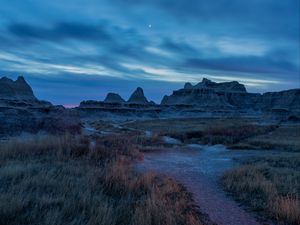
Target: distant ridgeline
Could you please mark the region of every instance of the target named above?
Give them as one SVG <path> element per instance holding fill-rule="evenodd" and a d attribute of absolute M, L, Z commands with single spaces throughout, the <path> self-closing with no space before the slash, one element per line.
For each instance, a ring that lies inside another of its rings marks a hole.
<path fill-rule="evenodd" d="M 225 117 L 248 116 L 271 116 L 282 119 L 295 118 L 300 118 L 300 89 L 295 89 L 277 92 L 270 92 L 262 94 L 254 93 L 248 93 L 244 85 L 236 81 L 220 83 L 213 82 L 205 78 L 199 83 L 193 86 L 192 84 L 186 83 L 183 88 L 175 91 L 169 96 L 164 96 L 160 104 L 156 104 L 145 97 L 143 89 L 139 87 L 135 90 L 126 102 L 119 94 L 113 93 L 108 93 L 104 101 L 95 101 L 89 100 L 81 102 L 79 107 L 68 110 L 61 106 L 54 106 L 48 102 L 38 100 L 34 95 L 32 90 L 23 77 L 19 77 L 16 81 L 4 77 L 0 79 L 0 110 L 8 109 L 21 110 L 26 109 L 27 113 L 38 109 L 39 112 L 45 111 L 52 112 L 73 112 L 77 114 L 81 117 L 88 117 L 93 116 L 100 119 L 118 119 L 151 118 L 190 117 Z"/>
<path fill-rule="evenodd" d="M 116 107 L 120 111 L 138 110 L 140 113 L 143 109 L 147 112 L 152 111 L 163 114 L 166 116 L 178 115 L 187 116 L 191 115 L 198 116 L 222 115 L 256 115 L 258 116 L 267 113 L 272 113 L 283 116 L 300 115 L 300 89 L 295 89 L 277 92 L 268 92 L 263 94 L 255 93 L 248 93 L 244 85 L 236 81 L 220 83 L 213 82 L 205 78 L 201 82 L 193 86 L 192 84 L 186 83 L 183 88 L 175 91 L 169 96 L 164 96 L 160 104 L 156 104 L 152 101 L 148 101 L 141 88 L 137 88 L 127 102 L 119 95 L 115 93 L 109 93 L 104 101 L 84 101 L 80 103 L 79 109 L 97 109 L 105 111 L 111 110 L 116 111 Z"/>

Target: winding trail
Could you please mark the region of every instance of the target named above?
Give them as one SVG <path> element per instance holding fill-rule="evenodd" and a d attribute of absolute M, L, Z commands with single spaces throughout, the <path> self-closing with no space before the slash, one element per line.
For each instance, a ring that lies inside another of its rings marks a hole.
<path fill-rule="evenodd" d="M 235 167 L 239 165 L 235 159 L 245 159 L 249 157 L 275 154 L 277 152 L 263 151 L 232 151 L 221 145 L 211 146 L 205 146 L 193 144 L 184 147 L 180 141 L 166 136 L 163 138 L 166 143 L 182 146 L 170 150 L 148 153 L 145 154 L 144 161 L 137 163 L 136 168 L 143 171 L 154 171 L 174 178 L 185 186 L 189 192 L 193 193 L 193 198 L 200 210 L 208 215 L 211 221 L 219 225 L 269 225 L 272 223 L 266 222 L 262 223 L 255 218 L 254 214 L 247 212 L 232 199 L 226 195 L 218 183 L 219 177 L 227 170 Z M 94 128 L 87 126 L 84 129 L 85 133 L 89 134 L 98 133 Z M 146 130 L 145 137 L 152 137 L 152 132 Z M 124 128 L 120 125 L 114 125 L 119 129 Z M 106 134 L 109 132 L 100 132 Z"/>
<path fill-rule="evenodd" d="M 153 171 L 170 176 L 174 178 L 185 186 L 189 192 L 191 192 L 196 203 L 200 208 L 201 211 L 206 213 L 212 221 L 220 225 L 253 225 L 270 224 L 266 223 L 258 222 L 254 215 L 246 211 L 227 195 L 221 188 L 218 183 L 219 176 L 226 170 L 239 165 L 234 158 L 238 158 L 240 159 L 257 155 L 258 151 L 244 151 L 240 152 L 227 150 L 224 146 L 204 146 L 192 145 L 187 148 L 183 148 L 175 150 L 165 151 L 145 154 L 145 158 L 143 162 L 139 163 L 136 167 L 140 170 Z M 261 152 L 258 154 L 271 154 L 267 153 Z"/>

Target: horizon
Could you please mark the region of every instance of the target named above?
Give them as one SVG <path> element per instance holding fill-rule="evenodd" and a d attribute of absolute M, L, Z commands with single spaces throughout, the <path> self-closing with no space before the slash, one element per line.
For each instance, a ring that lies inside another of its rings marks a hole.
<path fill-rule="evenodd" d="M 143 87 L 142 86 L 138 86 L 131 91 L 127 97 L 125 97 L 118 93 L 113 91 L 107 92 L 102 99 L 84 99 L 77 103 L 71 104 L 53 104 L 56 105 L 62 105 L 66 108 L 74 108 L 80 106 L 80 103 L 83 101 L 90 101 L 88 100 L 103 102 L 109 93 L 113 93 L 117 94 L 127 102 L 129 99 L 131 95 L 137 88 L 142 88 L 145 96 L 149 102 L 152 101 L 156 104 L 161 104 L 161 102 L 164 96 L 171 94 L 172 92 L 176 90 L 172 90 L 169 94 L 164 94 L 160 99 L 156 101 L 152 100 L 151 95 L 149 98 L 145 92 Z M 41 99 L 37 96 L 35 95 L 35 91 L 32 87 L 30 83 L 28 83 L 26 77 L 22 76 L 18 76 L 14 79 L 12 79 L 12 81 L 16 81 L 19 77 L 23 77 L 24 78 L 26 83 L 32 88 L 33 93 L 37 99 L 41 100 L 50 101 L 47 99 Z M 194 86 L 204 81 L 202 80 L 208 78 L 204 77 L 203 78 L 200 82 L 194 83 L 187 82 L 182 84 L 182 86 L 178 88 L 178 90 L 184 88 L 185 84 L 189 83 L 193 85 Z M 244 86 L 245 86 L 247 93 L 254 93 L 254 92 L 250 92 L 244 84 L 237 81 L 240 84 Z M 292 89 L 286 89 L 282 90 L 278 90 L 278 92 L 283 91 L 294 90 Z M 0 77 L 0 79 L 5 78 L 11 79 L 11 78 L 4 76 L 2 77 Z M 261 94 L 268 93 L 266 92 L 262 92 L 264 93 L 255 92 L 257 93 Z M 237 82 L 235 81 L 227 81 L 230 82 Z M 225 83 L 223 82 L 215 82 L 218 83 Z M 300 89 L 300 88 L 296 88 L 296 89 Z M 53 103 L 53 102 L 49 101 L 52 103 Z"/>
<path fill-rule="evenodd" d="M 181 88 L 187 82 L 194 84 L 199 82 L 205 77 L 216 82 L 237 81 L 245 85 L 248 92 L 256 92 L 260 93 L 298 88 L 300 84 L 299 65 L 299 1 L 268 1 L 270 0 L 245 2 L 220 0 L 218 3 L 192 0 L 180 0 L 175 2 L 168 0 L 145 0 L 141 1 L 131 0 L 125 3 L 119 0 L 88 1 L 78 0 L 61 2 L 57 0 L 51 1 L 25 0 L 27 1 L 13 0 L 3 4 L 0 10 L 1 17 L 0 28 L 0 75 L 14 79 L 21 74 L 31 86 L 37 98 L 47 100 L 60 105 L 77 105 L 84 100 L 103 100 L 108 92 L 115 92 L 127 100 L 136 87 L 142 87 L 148 99 L 159 103 L 164 95 L 170 95 L 173 90 Z"/>

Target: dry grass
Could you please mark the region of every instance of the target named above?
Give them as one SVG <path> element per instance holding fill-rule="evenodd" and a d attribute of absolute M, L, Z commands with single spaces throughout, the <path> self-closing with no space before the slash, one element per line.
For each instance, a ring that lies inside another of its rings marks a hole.
<path fill-rule="evenodd" d="M 137 121 L 129 123 L 126 123 L 126 127 L 144 131 L 148 130 L 157 133 L 182 133 L 196 131 L 203 131 L 210 127 L 229 126 L 233 124 L 241 124 L 250 123 L 254 121 L 247 119 L 241 119 L 237 118 L 233 119 L 229 118 L 225 119 L 213 118 L 185 118 L 183 119 L 167 119 L 151 120 Z"/>
<path fill-rule="evenodd" d="M 229 146 L 236 144 L 243 140 L 253 137 L 266 134 L 276 129 L 278 127 L 275 125 L 261 125 L 257 124 L 255 120 L 245 119 L 229 119 L 231 118 L 224 119 L 202 118 L 195 118 L 193 119 L 176 119 L 160 120 L 140 121 L 134 122 L 127 124 L 128 127 L 140 130 L 148 130 L 153 132 L 159 135 L 166 135 L 180 140 L 184 143 L 189 143 L 212 144 L 210 145 L 219 144 L 223 144 Z"/>
<path fill-rule="evenodd" d="M 176 138 L 180 140 L 185 143 L 195 143 L 208 144 L 212 145 L 219 144 L 230 146 L 239 142 L 247 138 L 263 134 L 268 133 L 276 129 L 276 126 L 271 125 L 265 126 L 258 125 L 252 124 L 242 124 L 236 123 L 238 124 L 234 124 L 228 125 L 229 124 L 219 125 L 215 126 L 211 125 L 204 129 L 199 131 L 174 132 L 169 134 L 171 137 Z"/>
<path fill-rule="evenodd" d="M 300 202 L 299 198 L 288 196 L 283 197 L 281 196 L 276 199 L 270 207 L 270 210 L 274 215 L 277 220 L 286 221 L 290 222 L 292 224 L 300 225 Z"/>
<path fill-rule="evenodd" d="M 294 155 L 296 156 L 286 157 L 282 156 L 278 157 L 255 159 L 248 161 L 246 165 L 243 166 L 225 173 L 222 178 L 222 183 L 225 189 L 233 194 L 236 199 L 251 207 L 254 210 L 268 217 L 287 224 L 292 224 L 299 225 L 300 217 L 300 198 L 299 200 L 300 192 L 300 166 L 299 155 Z"/>
<path fill-rule="evenodd" d="M 229 118 L 224 119 L 202 118 L 193 118 L 189 119 L 174 119 L 158 120 L 138 121 L 125 124 L 127 127 L 143 131 L 148 130 L 160 135 L 167 135 L 179 139 L 183 142 L 188 143 L 213 144 L 223 144 L 233 149 L 276 149 L 292 151 L 300 151 L 300 124 L 295 123 L 276 125 L 263 125 L 258 121 L 254 119 L 249 119 L 237 118 L 233 119 Z"/>
<path fill-rule="evenodd" d="M 248 139 L 243 141 L 240 145 L 248 146 L 253 149 L 257 148 L 264 149 L 281 149 L 295 151 L 300 151 L 300 125 L 298 124 L 293 124 L 295 125 L 289 124 L 291 125 L 282 125 L 277 129 L 272 132 L 270 132 L 267 134 L 259 135 Z"/>
<path fill-rule="evenodd" d="M 152 173 L 142 174 L 135 172 L 130 165 L 131 159 L 140 159 L 140 154 L 137 145 L 132 139 L 126 136 L 110 136 L 98 139 L 95 144 L 91 144 L 87 138 L 79 136 L 65 135 L 63 136 L 38 136 L 25 139 L 15 139 L 0 145 L 0 224 L 18 225 L 23 224 L 78 224 L 123 225 L 191 225 L 202 224 L 201 219 L 190 196 L 181 185 L 169 178 L 158 176 Z"/>
<path fill-rule="evenodd" d="M 58 158 L 63 157 L 79 156 L 85 154 L 89 149 L 89 140 L 82 136 L 75 136 L 68 134 L 59 136 L 49 135 L 36 135 L 24 138 L 12 138 L 8 141 L 0 145 L 0 161 L 11 159 L 25 159 L 34 157 L 38 157 L 42 155 L 52 155 L 58 157 Z"/>

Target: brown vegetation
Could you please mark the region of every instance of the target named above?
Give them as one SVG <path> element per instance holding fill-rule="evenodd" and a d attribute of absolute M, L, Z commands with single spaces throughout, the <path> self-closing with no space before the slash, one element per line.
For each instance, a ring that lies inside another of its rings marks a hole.
<path fill-rule="evenodd" d="M 251 124 L 234 124 L 229 126 L 211 126 L 199 131 L 189 131 L 182 133 L 176 133 L 176 132 L 169 134 L 173 137 L 179 139 L 183 142 L 189 143 L 190 142 L 197 142 L 203 144 L 212 144 L 210 145 L 219 144 L 223 144 L 229 146 L 237 143 L 247 138 L 267 133 L 275 129 L 277 127 L 272 125 L 266 126 L 257 125 Z"/>
<path fill-rule="evenodd" d="M 161 225 L 191 225 L 202 224 L 198 213 L 190 196 L 181 185 L 169 178 L 150 173 L 142 174 L 135 172 L 131 167 L 130 161 L 141 157 L 138 147 L 139 141 L 129 136 L 111 136 L 99 138 L 94 144 L 88 138 L 80 136 L 64 135 L 62 136 L 36 136 L 25 140 L 19 139 L 14 139 L 0 145 L 0 224 L 76 224 Z"/>
<path fill-rule="evenodd" d="M 279 156 L 271 158 L 264 158 L 249 160 L 246 165 L 227 172 L 222 178 L 222 182 L 226 191 L 232 192 L 236 199 L 251 207 L 254 210 L 270 218 L 286 224 L 291 224 L 300 225 L 300 182 L 300 172 L 299 155 L 289 157 Z"/>
<path fill-rule="evenodd" d="M 265 125 L 256 120 L 238 118 L 234 119 L 229 118 L 225 119 L 199 118 L 195 118 L 191 119 L 173 119 L 161 120 L 139 121 L 126 124 L 130 128 L 141 130 L 146 130 L 153 131 L 154 134 L 167 135 L 180 140 L 185 143 L 216 144 L 223 144 L 232 149 L 273 149 L 293 151 L 300 151 L 300 124 L 295 123 L 285 124 L 275 124 Z"/>
<path fill-rule="evenodd" d="M 296 151 L 300 152 L 300 125 L 298 124 L 291 124 L 287 125 L 282 125 L 277 129 L 276 129 L 272 132 L 260 135 L 245 140 L 239 145 L 248 146 L 249 149 L 250 148 L 254 149 L 258 148 L 263 149 L 272 149 Z M 240 146 L 236 146 L 237 148 Z"/>

